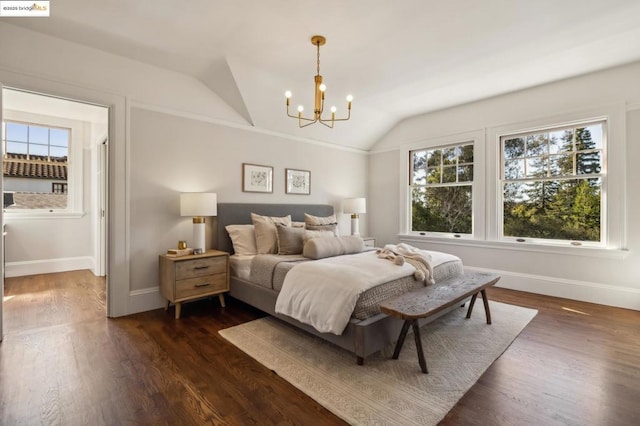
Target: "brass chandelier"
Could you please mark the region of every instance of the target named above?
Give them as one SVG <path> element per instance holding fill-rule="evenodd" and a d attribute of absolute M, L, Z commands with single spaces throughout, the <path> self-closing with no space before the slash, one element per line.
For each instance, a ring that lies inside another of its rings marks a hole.
<path fill-rule="evenodd" d="M 328 127 L 333 128 L 336 121 L 346 121 L 350 119 L 350 114 L 353 97 L 349 94 L 346 98 L 347 102 L 347 116 L 343 118 L 336 118 L 335 115 L 337 110 L 335 106 L 331 106 L 331 118 L 323 117 L 325 94 L 326 87 L 323 83 L 323 78 L 320 74 L 320 47 L 326 43 L 326 39 L 324 36 L 316 35 L 311 38 L 311 43 L 317 47 L 317 73 L 314 78 L 315 84 L 315 97 L 313 118 L 303 117 L 304 106 L 298 105 L 298 114 L 293 116 L 290 112 L 290 101 L 292 94 L 289 90 L 285 92 L 287 111 L 289 117 L 298 119 L 299 128 L 302 128 L 318 122 Z"/>

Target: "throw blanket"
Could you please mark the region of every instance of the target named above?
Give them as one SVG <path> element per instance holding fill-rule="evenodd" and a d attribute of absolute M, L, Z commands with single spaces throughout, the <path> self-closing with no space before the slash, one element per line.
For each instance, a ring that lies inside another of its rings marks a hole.
<path fill-rule="evenodd" d="M 312 326 L 321 332 L 330 332 L 337 335 L 341 335 L 349 321 L 361 293 L 380 284 L 412 275 L 415 269 L 408 264 L 398 265 L 379 259 L 374 250 L 361 253 L 327 258 L 298 264 L 289 271 L 285 278 L 282 289 L 278 296 L 275 309 L 276 313 L 287 315 L 301 322 Z"/>
<path fill-rule="evenodd" d="M 433 276 L 433 270 L 431 264 L 432 256 L 428 251 L 422 250 L 404 243 L 402 243 L 395 245 L 391 244 L 387 244 L 382 251 L 379 251 L 379 256 L 395 261 L 395 256 L 399 256 L 411 265 L 416 269 L 415 277 L 419 280 L 424 280 L 427 285 L 431 285 L 435 284 Z M 397 264 L 401 262 L 394 262 Z"/>
<path fill-rule="evenodd" d="M 282 262 L 295 262 L 306 261 L 309 260 L 300 255 L 271 255 L 268 254 L 264 255 L 256 255 L 251 262 L 251 267 L 250 280 L 255 283 L 259 284 L 264 287 L 273 288 L 273 284 L 274 272 L 277 265 Z"/>

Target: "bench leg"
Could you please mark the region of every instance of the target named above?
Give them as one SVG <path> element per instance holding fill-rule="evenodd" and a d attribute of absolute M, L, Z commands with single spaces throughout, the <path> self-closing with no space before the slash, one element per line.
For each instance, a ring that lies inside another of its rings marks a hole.
<path fill-rule="evenodd" d="M 484 305 L 486 316 L 486 320 L 487 324 L 491 324 L 491 316 L 487 297 L 485 288 L 481 292 L 482 297 Z"/>
<path fill-rule="evenodd" d="M 428 370 L 424 356 L 420 334 L 419 325 L 417 320 L 412 320 L 412 326 L 414 334 L 416 347 L 418 356 L 418 359 L 421 370 L 424 374 L 428 374 Z"/>
<path fill-rule="evenodd" d="M 471 316 L 472 311 L 477 297 L 478 293 L 475 293 L 472 297 L 470 301 L 470 304 L 467 313 L 466 317 L 468 320 Z"/>
<path fill-rule="evenodd" d="M 406 320 L 403 325 L 395 347 L 392 359 L 398 359 L 399 355 L 409 328 L 411 322 L 410 320 Z"/>

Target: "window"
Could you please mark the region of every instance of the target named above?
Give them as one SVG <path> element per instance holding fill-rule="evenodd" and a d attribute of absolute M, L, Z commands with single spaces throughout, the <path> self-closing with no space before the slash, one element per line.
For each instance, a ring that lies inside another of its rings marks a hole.
<path fill-rule="evenodd" d="M 52 193 L 57 194 L 65 194 L 67 193 L 67 189 L 68 187 L 66 183 L 58 183 L 54 182 L 53 184 L 52 182 Z"/>
<path fill-rule="evenodd" d="M 3 124 L 2 139 L 4 158 L 4 191 L 13 193 L 13 204 L 4 207 L 9 210 L 66 210 L 68 206 L 67 186 L 71 129 L 48 126 L 40 124 L 11 121 L 7 121 Z"/>
<path fill-rule="evenodd" d="M 467 143 L 410 151 L 411 205 L 411 219 L 410 230 L 416 232 L 431 232 L 461 234 L 472 234 L 473 214 L 472 201 L 474 149 L 473 143 Z"/>
<path fill-rule="evenodd" d="M 501 137 L 502 233 L 502 237 L 515 237 L 520 242 L 527 238 L 536 239 L 572 241 L 577 244 L 602 241 L 602 201 L 606 132 L 605 121 L 599 121 Z"/>

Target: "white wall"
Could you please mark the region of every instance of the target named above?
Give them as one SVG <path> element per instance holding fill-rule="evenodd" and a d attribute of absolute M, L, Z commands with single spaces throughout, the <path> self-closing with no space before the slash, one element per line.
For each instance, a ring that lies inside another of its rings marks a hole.
<path fill-rule="evenodd" d="M 412 244 L 435 250 L 451 252 L 461 257 L 468 268 L 497 271 L 502 274 L 500 286 L 640 310 L 640 224 L 634 217 L 640 206 L 640 193 L 636 188 L 640 175 L 637 165 L 640 157 L 640 62 L 612 69 L 407 119 L 395 127 L 373 148 L 370 160 L 369 173 L 372 177 L 370 189 L 371 225 L 374 234 L 386 242 L 397 242 L 403 232 L 402 193 L 406 187 L 407 171 L 403 166 L 408 148 L 442 139 L 455 139 L 455 134 L 480 133 L 485 140 L 479 146 L 487 157 L 481 169 L 486 173 L 487 206 L 484 214 L 475 221 L 485 227 L 486 242 L 464 242 L 444 239 L 410 238 Z M 618 157 L 610 161 L 610 175 L 618 180 L 609 189 L 610 212 L 617 214 L 611 219 L 611 229 L 620 229 L 620 236 L 613 236 L 614 250 L 591 250 L 584 248 L 557 249 L 553 247 L 526 248 L 490 240 L 495 234 L 495 214 L 497 206 L 490 202 L 494 200 L 498 142 L 496 135 L 499 129 L 525 127 L 527 123 L 554 124 L 568 117 L 588 117 L 595 110 L 613 111 L 615 128 L 610 129 L 609 149 Z M 398 200 L 397 212 L 389 211 L 388 198 Z"/>
<path fill-rule="evenodd" d="M 256 130 L 203 84 L 192 78 L 0 22 L 0 84 L 111 106 L 111 119 L 109 144 L 109 284 L 108 315 L 119 316 L 160 307 L 164 304 L 158 292 L 157 271 L 158 254 L 192 234 L 189 219 L 179 217 L 177 203 L 179 191 L 217 191 L 220 202 L 311 203 L 331 203 L 338 209 L 342 197 L 366 196 L 367 154 Z M 240 172 L 242 161 L 274 166 L 275 181 L 273 194 L 242 193 Z M 301 196 L 284 194 L 284 167 L 311 170 L 311 196 Z M 367 215 L 362 215 L 362 233 L 367 232 Z M 348 219 L 344 215 L 342 229 L 348 233 Z"/>

